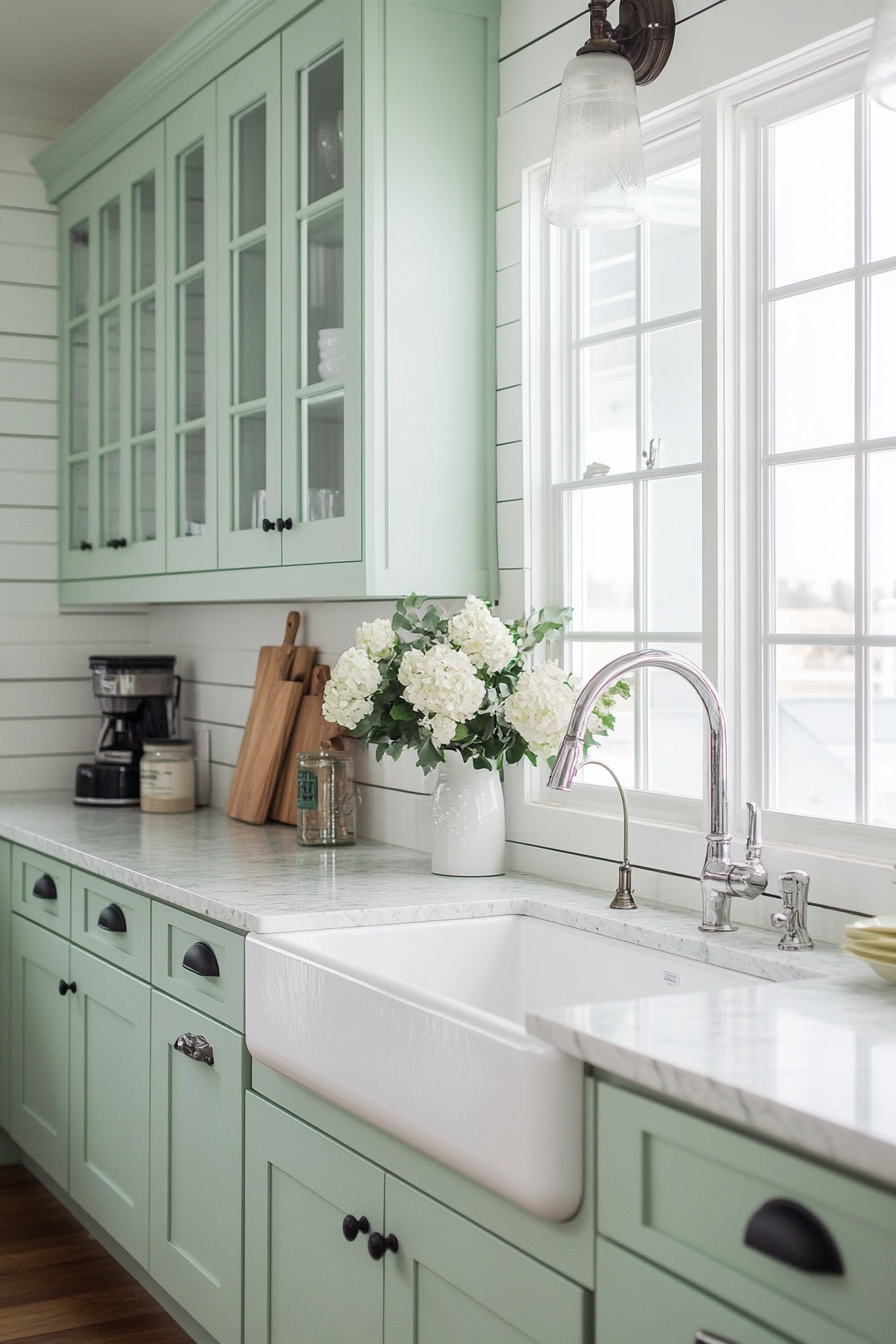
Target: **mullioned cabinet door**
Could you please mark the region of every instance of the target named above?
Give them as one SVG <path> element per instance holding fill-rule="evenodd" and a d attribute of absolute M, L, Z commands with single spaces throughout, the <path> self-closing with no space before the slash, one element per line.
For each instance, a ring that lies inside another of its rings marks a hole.
<path fill-rule="evenodd" d="M 584 1344 L 591 1339 L 592 1294 L 396 1178 L 386 1176 L 385 1230 L 396 1237 L 399 1249 L 385 1253 L 384 1344 L 540 1344 Z"/>
<path fill-rule="evenodd" d="M 70 974 L 77 987 L 70 1000 L 70 1130 L 69 1191 L 72 1197 L 144 1267 L 148 1262 L 149 1213 L 150 989 L 146 983 L 74 946 L 71 950 Z"/>
<path fill-rule="evenodd" d="M 68 1186 L 69 1128 L 69 1020 L 71 992 L 60 993 L 60 985 L 70 983 L 70 943 L 20 915 L 11 916 L 10 1099 L 9 1131 L 12 1137 L 33 1160 L 65 1190 Z"/>
<path fill-rule="evenodd" d="M 248 1079 L 248 1059 L 242 1034 L 153 989 L 151 1013 L 150 1192 L 150 1238 L 149 1269 L 152 1277 L 221 1344 L 239 1344 L 242 1337 L 243 1155 L 243 1098 Z"/>
<path fill-rule="evenodd" d="M 368 1234 L 359 1229 L 349 1241 L 343 1233 L 344 1218 L 367 1219 L 369 1230 L 382 1230 L 384 1172 L 345 1147 L 251 1093 L 246 1100 L 246 1340 L 256 1344 L 294 1344 L 298 1339 L 312 1344 L 382 1344 L 383 1266 L 368 1255 Z"/>

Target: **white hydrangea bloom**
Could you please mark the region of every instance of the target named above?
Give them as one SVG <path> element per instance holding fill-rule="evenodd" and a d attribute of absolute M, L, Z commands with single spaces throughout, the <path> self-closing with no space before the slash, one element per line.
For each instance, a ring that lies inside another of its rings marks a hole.
<path fill-rule="evenodd" d="M 353 646 L 344 652 L 337 661 L 331 678 L 325 685 L 322 708 L 323 716 L 327 721 L 351 731 L 374 709 L 370 698 L 379 687 L 381 679 L 379 668 L 365 649 Z"/>
<path fill-rule="evenodd" d="M 450 619 L 448 627 L 449 636 L 453 643 L 465 653 L 476 668 L 484 668 L 493 674 L 508 666 L 517 655 L 517 646 L 509 630 L 500 620 L 492 616 L 487 604 L 471 594 L 466 600 L 464 608 Z"/>
<path fill-rule="evenodd" d="M 410 649 L 403 655 L 398 672 L 398 679 L 405 688 L 402 698 L 423 716 L 424 724 L 429 728 L 435 746 L 441 748 L 452 740 L 459 724 L 467 721 L 481 705 L 485 688 L 467 654 L 448 645 L 435 645 L 428 650 Z"/>
<path fill-rule="evenodd" d="M 553 659 L 522 673 L 515 691 L 503 701 L 503 710 L 506 720 L 544 760 L 555 755 L 565 732 L 578 691 L 572 679 Z"/>
<path fill-rule="evenodd" d="M 371 659 L 376 660 L 386 658 L 393 652 L 396 642 L 396 635 L 389 620 L 381 618 L 368 622 L 363 622 L 357 630 L 356 635 L 356 645 L 367 652 Z"/>

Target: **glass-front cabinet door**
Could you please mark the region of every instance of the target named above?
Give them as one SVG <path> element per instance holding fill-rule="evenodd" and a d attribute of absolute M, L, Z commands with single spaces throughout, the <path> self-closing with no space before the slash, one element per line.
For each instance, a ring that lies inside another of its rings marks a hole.
<path fill-rule="evenodd" d="M 280 565 L 283 528 L 291 525 L 281 508 L 280 437 L 280 41 L 276 37 L 224 74 L 217 82 L 218 162 L 219 333 L 230 360 L 228 370 L 219 369 L 219 566 L 223 568 Z"/>
<path fill-rule="evenodd" d="M 360 405 L 361 265 L 360 7 L 357 3 L 328 0 L 292 24 L 283 34 L 283 292 L 295 295 L 297 302 L 283 306 L 283 501 L 293 526 L 283 532 L 283 562 L 289 564 L 361 559 L 361 409 Z"/>
<path fill-rule="evenodd" d="M 217 417 L 218 413 L 216 344 L 216 129 L 214 85 L 207 86 L 166 120 L 168 340 L 167 344 L 168 420 L 167 558 L 169 571 L 209 570 L 217 567 Z"/>
<path fill-rule="evenodd" d="M 161 572 L 165 569 L 163 424 L 164 418 L 163 376 L 160 366 L 164 297 L 160 283 L 163 262 L 162 131 L 156 128 L 64 199 L 60 206 L 64 314 L 60 430 L 62 460 L 61 569 L 64 578 Z"/>

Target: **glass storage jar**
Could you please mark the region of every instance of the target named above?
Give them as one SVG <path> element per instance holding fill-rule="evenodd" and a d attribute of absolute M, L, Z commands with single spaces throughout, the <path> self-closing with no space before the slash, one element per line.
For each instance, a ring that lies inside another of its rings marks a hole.
<path fill-rule="evenodd" d="M 193 811 L 195 807 L 195 754 L 192 739 L 149 739 L 144 742 L 144 753 L 140 762 L 140 806 L 143 811 L 157 813 L 180 813 Z"/>
<path fill-rule="evenodd" d="M 351 751 L 322 750 L 297 754 L 297 841 L 302 846 L 337 846 L 354 844 L 359 793 L 353 781 L 353 757 Z"/>

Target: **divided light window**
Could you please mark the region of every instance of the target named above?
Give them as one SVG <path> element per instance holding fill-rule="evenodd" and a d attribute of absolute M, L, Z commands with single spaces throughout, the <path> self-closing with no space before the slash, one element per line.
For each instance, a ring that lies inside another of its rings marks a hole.
<path fill-rule="evenodd" d="M 701 174 L 692 137 L 670 149 L 652 148 L 651 221 L 641 229 L 599 233 L 549 230 L 549 305 L 553 335 L 550 381 L 554 516 L 559 588 L 574 614 L 565 649 L 566 666 L 584 680 L 621 652 L 650 646 L 671 649 L 701 664 L 703 650 L 702 617 Z M 616 731 L 598 752 L 630 788 L 695 797 L 703 796 L 702 709 L 689 686 L 666 672 L 642 674 L 630 702 L 619 704 Z M 603 785 L 607 777 L 598 767 L 586 767 L 579 779 Z"/>
<path fill-rule="evenodd" d="M 763 184 L 768 207 L 760 236 L 759 320 L 765 354 L 761 368 L 761 488 L 766 578 L 761 606 L 767 803 L 780 812 L 896 827 L 896 284 L 896 116 L 860 94 L 820 104 L 817 92 L 815 107 L 765 125 L 761 135 Z"/>

